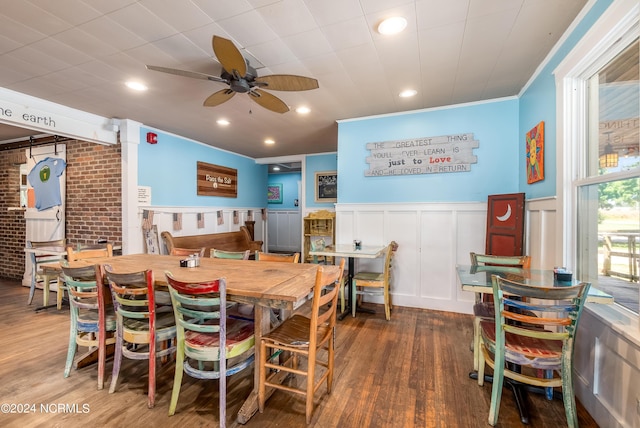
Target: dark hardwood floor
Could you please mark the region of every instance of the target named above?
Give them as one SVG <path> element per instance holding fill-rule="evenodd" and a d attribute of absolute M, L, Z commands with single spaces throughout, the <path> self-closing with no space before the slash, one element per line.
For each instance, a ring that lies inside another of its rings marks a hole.
<path fill-rule="evenodd" d="M 358 314 L 357 318 L 347 317 L 338 323 L 336 342 L 336 377 L 331 395 L 326 395 L 324 385 L 316 395 L 316 404 L 311 427 L 486 427 L 490 400 L 491 384 L 480 387 L 467 376 L 473 362 L 469 346 L 472 335 L 472 318 L 468 315 L 396 307 L 389 322 L 385 321 L 382 306 L 377 306 L 378 315 Z M 176 413 L 172 418 L 167 416 L 173 378 L 173 362 L 159 367 L 156 406 L 153 410 L 146 407 L 147 364 L 140 361 L 124 361 L 116 393 L 108 394 L 112 363 L 108 360 L 105 390 L 97 390 L 97 371 L 95 366 L 74 370 L 69 378 L 62 377 L 68 341 L 69 309 L 34 312 L 35 305 L 42 303 L 42 291 L 37 291 L 33 306 L 26 306 L 28 289 L 13 281 L 0 280 L 0 400 L 3 405 L 0 420 L 1 427 L 118 427 L 133 426 L 194 427 L 218 425 L 218 395 L 215 381 L 194 380 L 185 375 Z M 263 414 L 258 413 L 247 423 L 246 427 L 306 427 L 303 398 L 278 391 L 270 399 Z M 540 396 L 528 395 L 532 427 L 556 427 L 566 425 L 563 404 L 560 400 L 548 401 Z M 252 371 L 229 378 L 228 391 L 227 426 L 236 427 L 235 415 L 252 386 Z M 500 411 L 499 427 L 522 427 L 510 393 L 505 390 Z M 589 414 L 578 403 L 580 427 L 597 427 Z M 7 413 L 7 403 L 13 411 L 26 407 L 25 413 Z M 53 292 L 50 301 L 56 302 Z"/>

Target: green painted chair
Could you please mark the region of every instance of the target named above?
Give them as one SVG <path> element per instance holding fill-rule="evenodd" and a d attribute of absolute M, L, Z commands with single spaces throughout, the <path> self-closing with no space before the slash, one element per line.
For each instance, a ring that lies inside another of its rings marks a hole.
<path fill-rule="evenodd" d="M 240 251 L 239 252 L 233 251 L 229 251 L 219 250 L 211 247 L 210 254 L 210 258 L 231 259 L 244 260 L 248 260 L 250 256 L 250 250 Z"/>
<path fill-rule="evenodd" d="M 494 304 L 496 309 L 494 320 L 483 319 L 480 324 L 482 338 L 478 376 L 478 384 L 483 386 L 485 364 L 494 369 L 491 400 L 488 422 L 493 426 L 497 424 L 504 378 L 547 389 L 561 387 L 568 427 L 577 427 L 578 423 L 573 384 L 573 360 L 575 336 L 590 284 L 585 282 L 574 286 L 559 286 L 552 284 L 544 287 L 528 285 L 505 279 L 492 275 Z M 537 377 L 538 370 L 546 371 L 550 376 Z M 532 375 L 528 374 L 527 368 L 532 369 Z M 531 313 L 539 315 L 527 315 Z"/>
<path fill-rule="evenodd" d="M 72 268 L 68 266 L 67 262 L 62 262 L 62 272 L 69 297 L 70 315 L 70 335 L 67 356 L 64 373 L 66 379 L 70 374 L 77 348 L 81 346 L 98 350 L 98 389 L 103 389 L 106 357 L 106 346 L 115 343 L 116 319 L 112 304 L 105 304 L 105 296 L 103 277 L 99 265 Z"/>
<path fill-rule="evenodd" d="M 353 290 L 352 296 L 365 295 L 382 295 L 384 304 L 386 320 L 389 322 L 392 308 L 392 304 L 390 292 L 391 271 L 393 258 L 398 248 L 398 244 L 393 240 L 385 249 L 385 258 L 382 272 L 360 271 L 356 273 L 353 277 L 351 286 Z M 352 317 L 356 315 L 357 298 L 352 304 Z"/>
<path fill-rule="evenodd" d="M 474 371 L 478 371 L 479 365 L 480 327 L 480 323 L 482 319 L 493 319 L 495 315 L 494 305 L 492 297 L 481 293 L 476 293 L 476 300 L 473 308 L 474 314 L 473 346 L 474 366 Z M 485 266 L 488 268 L 494 267 L 529 268 L 531 260 L 529 256 L 500 256 L 481 254 L 470 252 L 471 266 Z"/>
<path fill-rule="evenodd" d="M 183 373 L 198 379 L 219 379 L 219 425 L 224 428 L 226 421 L 226 377 L 251 367 L 254 359 L 254 323 L 249 321 L 228 318 L 226 311 L 226 282 L 224 278 L 201 282 L 184 282 L 176 279 L 170 272 L 166 272 L 167 279 L 177 325 L 177 345 L 175 375 L 169 410 L 169 417 L 175 413 L 180 392 Z M 228 366 L 233 361 L 233 365 Z"/>

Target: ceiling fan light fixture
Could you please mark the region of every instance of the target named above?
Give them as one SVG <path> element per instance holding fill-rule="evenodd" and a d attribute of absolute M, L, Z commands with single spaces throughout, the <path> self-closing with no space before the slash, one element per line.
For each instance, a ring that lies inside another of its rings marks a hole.
<path fill-rule="evenodd" d="M 137 91 L 145 91 L 149 88 L 147 86 L 140 82 L 134 81 L 129 81 L 125 83 L 126 86 L 131 89 Z"/>
<path fill-rule="evenodd" d="M 413 89 L 408 89 L 404 90 L 399 93 L 399 97 L 406 98 L 412 97 L 416 95 L 417 93 L 417 91 Z"/>
<path fill-rule="evenodd" d="M 384 20 L 378 25 L 377 29 L 380 34 L 385 35 L 393 35 L 399 33 L 405 29 L 407 25 L 407 20 L 403 17 L 398 16 L 396 17 L 391 17 Z"/>
<path fill-rule="evenodd" d="M 310 108 L 305 106 L 301 106 L 301 107 L 296 108 L 296 112 L 300 114 L 307 114 L 311 112 Z"/>
<path fill-rule="evenodd" d="M 276 144 L 274 143 L 276 142 L 272 139 L 265 139 L 264 142 L 265 144 L 270 145 Z"/>

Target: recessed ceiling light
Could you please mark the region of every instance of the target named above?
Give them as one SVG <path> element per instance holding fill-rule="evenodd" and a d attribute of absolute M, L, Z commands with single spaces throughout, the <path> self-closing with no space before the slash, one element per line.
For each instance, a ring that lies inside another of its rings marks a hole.
<path fill-rule="evenodd" d="M 296 112 L 300 114 L 308 114 L 310 112 L 310 108 L 305 106 L 301 106 L 296 109 Z"/>
<path fill-rule="evenodd" d="M 398 94 L 400 95 L 398 96 L 405 98 L 415 96 L 417 93 L 417 91 L 413 89 L 406 89 L 408 90 L 404 90 Z"/>
<path fill-rule="evenodd" d="M 218 125 L 225 126 L 229 125 L 231 123 L 228 120 L 224 119 L 218 119 L 216 122 Z"/>
<path fill-rule="evenodd" d="M 264 143 L 270 145 L 275 144 L 275 141 L 272 139 L 266 139 L 265 138 Z"/>
<path fill-rule="evenodd" d="M 127 82 L 126 81 L 126 86 L 130 88 L 131 89 L 138 91 L 145 91 L 148 89 L 147 86 L 139 82 L 131 81 Z"/>
<path fill-rule="evenodd" d="M 396 34 L 402 31 L 406 28 L 407 24 L 407 20 L 402 17 L 392 17 L 384 20 L 378 25 L 378 32 L 383 35 L 391 35 Z"/>
<path fill-rule="evenodd" d="M 274 171 L 280 171 L 280 167 L 276 166 L 275 166 L 271 169 Z"/>

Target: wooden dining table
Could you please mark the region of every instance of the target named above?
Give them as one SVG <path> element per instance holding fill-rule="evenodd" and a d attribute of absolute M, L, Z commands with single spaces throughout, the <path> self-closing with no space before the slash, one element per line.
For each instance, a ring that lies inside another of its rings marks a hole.
<path fill-rule="evenodd" d="M 153 271 L 155 285 L 159 288 L 167 286 L 165 272 L 170 271 L 178 280 L 191 282 L 204 281 L 225 277 L 227 282 L 227 300 L 254 305 L 255 335 L 256 345 L 264 334 L 271 330 L 270 308 L 282 309 L 285 313 L 289 313 L 303 304 L 313 290 L 318 265 L 308 264 L 208 258 L 200 258 L 200 267 L 180 267 L 180 261 L 184 256 L 155 255 L 151 254 L 134 254 L 112 257 L 77 261 L 69 264 L 75 266 L 94 264 L 110 264 L 114 272 L 132 272 L 148 269 Z M 255 368 L 253 389 L 241 408 L 237 416 L 237 421 L 242 424 L 246 423 L 258 409 L 258 385 L 259 373 Z M 60 270 L 60 264 L 42 265 L 43 269 Z M 325 271 L 338 270 L 339 266 L 321 266 Z M 259 346 L 255 346 L 255 360 L 260 361 Z M 281 382 L 287 376 L 283 371 Z"/>

